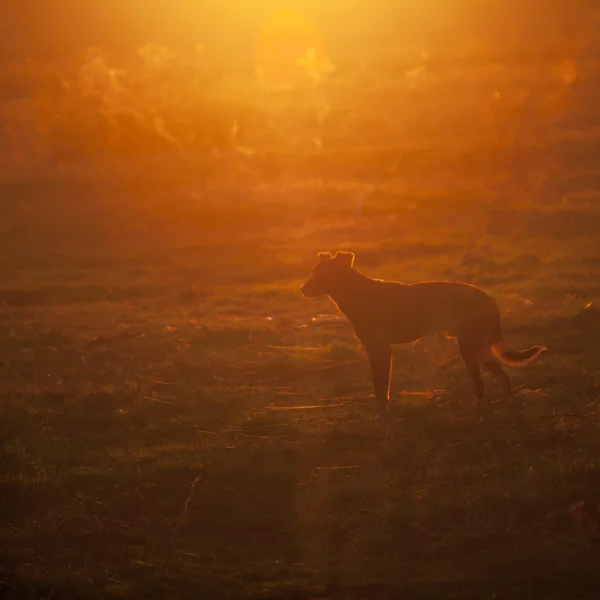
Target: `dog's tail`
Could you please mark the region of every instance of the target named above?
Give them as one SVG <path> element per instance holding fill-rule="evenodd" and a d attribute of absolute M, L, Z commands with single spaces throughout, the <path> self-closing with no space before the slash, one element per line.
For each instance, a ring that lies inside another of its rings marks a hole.
<path fill-rule="evenodd" d="M 509 349 L 505 341 L 503 340 L 492 344 L 492 352 L 497 359 L 504 364 L 510 366 L 525 366 L 536 358 L 548 348 L 541 346 L 534 346 L 520 351 Z"/>

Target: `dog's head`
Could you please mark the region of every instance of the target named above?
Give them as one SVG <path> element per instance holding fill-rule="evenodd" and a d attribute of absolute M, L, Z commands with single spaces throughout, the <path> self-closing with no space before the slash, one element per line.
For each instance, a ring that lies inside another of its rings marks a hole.
<path fill-rule="evenodd" d="M 337 288 L 345 279 L 352 268 L 355 256 L 352 252 L 337 252 L 334 257 L 330 252 L 324 253 L 318 253 L 318 260 L 312 271 L 311 275 L 307 282 L 302 286 L 301 291 L 305 297 L 314 297 L 329 294 Z"/>

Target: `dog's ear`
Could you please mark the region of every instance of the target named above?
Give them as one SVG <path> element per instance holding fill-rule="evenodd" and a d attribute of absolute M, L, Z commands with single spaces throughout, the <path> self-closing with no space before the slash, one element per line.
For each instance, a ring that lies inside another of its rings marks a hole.
<path fill-rule="evenodd" d="M 319 252 L 318 255 L 318 259 L 320 262 L 334 258 L 330 252 Z"/>
<path fill-rule="evenodd" d="M 350 268 L 352 267 L 355 258 L 355 254 L 351 252 L 343 252 L 339 251 L 341 252 L 337 252 L 334 258 L 336 261 Z"/>

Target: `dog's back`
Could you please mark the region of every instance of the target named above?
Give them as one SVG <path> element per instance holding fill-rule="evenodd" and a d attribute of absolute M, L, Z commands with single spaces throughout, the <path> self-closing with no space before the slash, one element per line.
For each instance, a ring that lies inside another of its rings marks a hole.
<path fill-rule="evenodd" d="M 463 283 L 436 281 L 409 284 L 371 279 L 367 281 L 357 279 L 347 283 L 344 298 L 338 305 L 352 323 L 360 339 L 373 337 L 388 343 L 410 342 L 430 334 L 444 331 L 451 337 L 456 337 L 462 323 L 475 317 L 482 319 L 499 315 L 498 309 L 493 299 L 477 287 Z"/>

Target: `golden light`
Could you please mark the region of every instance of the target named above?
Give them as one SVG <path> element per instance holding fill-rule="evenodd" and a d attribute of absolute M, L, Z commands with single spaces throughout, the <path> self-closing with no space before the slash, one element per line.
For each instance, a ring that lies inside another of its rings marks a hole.
<path fill-rule="evenodd" d="M 293 10 L 282 10 L 272 15 L 264 24 L 259 33 L 256 56 L 257 75 L 274 83 L 287 83 L 295 81 L 302 75 L 306 76 L 314 80 L 318 80 L 324 77 L 333 70 L 333 66 L 327 58 L 325 41 L 318 27 L 303 13 Z"/>

